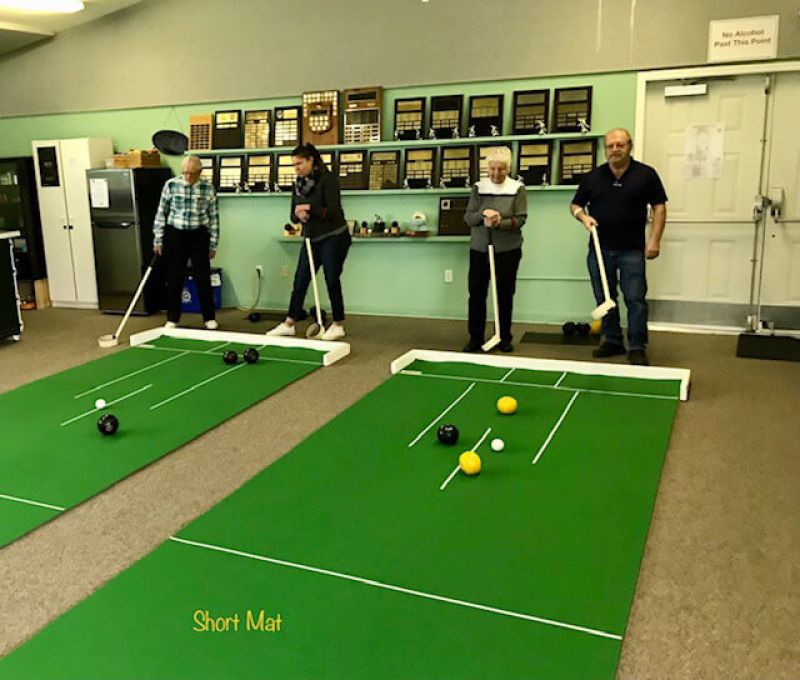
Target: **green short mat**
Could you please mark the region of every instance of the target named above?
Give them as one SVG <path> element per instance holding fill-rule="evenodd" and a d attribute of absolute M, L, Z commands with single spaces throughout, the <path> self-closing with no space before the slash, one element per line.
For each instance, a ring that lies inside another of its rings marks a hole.
<path fill-rule="evenodd" d="M 4 432 L 0 458 L 0 547 L 101 491 L 323 365 L 331 354 L 340 355 L 348 345 L 333 343 L 268 344 L 264 336 L 229 333 L 206 333 L 177 329 L 166 336 L 157 331 L 133 337 L 143 341 L 127 349 L 18 388 L 0 395 L 0 431 Z M 117 416 L 121 426 L 114 436 L 102 436 L 97 427 L 98 418 L 107 412 Z M 242 351 L 249 346 L 259 347 L 260 361 L 252 366 L 242 362 Z M 236 350 L 240 360 L 234 365 L 223 364 L 222 351 Z M 100 397 L 109 404 L 105 409 L 97 409 L 95 403 Z"/>
<path fill-rule="evenodd" d="M 420 352 L 393 366 L 395 375 L 158 548 L 0 661 L 0 679 L 267 678 L 289 679 L 480 678 L 551 680 L 613 680 L 677 403 L 688 385 L 688 372 L 639 372 L 643 377 L 581 373 L 579 364 L 556 361 L 533 370 L 520 360 Z M 482 473 L 472 478 L 455 471 L 460 452 L 475 449 L 482 458 Z M 442 422 L 456 424 L 461 436 L 455 447 L 439 444 L 435 431 Z M 496 409 L 497 398 L 508 395 L 518 400 L 517 413 L 503 416 Z M 493 438 L 503 438 L 506 448 L 497 454 L 489 447 Z"/>

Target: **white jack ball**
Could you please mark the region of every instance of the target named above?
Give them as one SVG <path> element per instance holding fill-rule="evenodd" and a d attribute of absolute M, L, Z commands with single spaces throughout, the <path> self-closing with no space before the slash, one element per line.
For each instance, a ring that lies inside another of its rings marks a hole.
<path fill-rule="evenodd" d="M 106 407 L 106 401 L 103 399 L 97 399 L 95 402 L 95 407 L 98 409 L 102 409 Z"/>
<path fill-rule="evenodd" d="M 505 444 L 503 440 L 499 438 L 496 438 L 491 441 L 491 449 L 496 452 L 499 452 L 503 450 L 505 446 Z"/>

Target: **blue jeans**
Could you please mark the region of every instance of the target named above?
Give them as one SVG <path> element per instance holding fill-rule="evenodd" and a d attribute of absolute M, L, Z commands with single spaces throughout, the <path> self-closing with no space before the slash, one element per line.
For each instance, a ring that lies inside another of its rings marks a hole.
<path fill-rule="evenodd" d="M 602 249 L 611 300 L 617 301 L 619 287 L 622 292 L 628 312 L 628 341 L 630 350 L 646 348 L 648 340 L 647 326 L 648 306 L 646 301 L 647 287 L 645 268 L 645 253 L 641 250 L 610 250 Z M 615 307 L 602 319 L 602 329 L 605 341 L 612 344 L 623 345 L 623 337 L 620 323 L 619 308 Z M 596 302 L 601 305 L 605 298 L 603 292 L 599 266 L 594 249 L 590 243 L 587 262 Z"/>
<path fill-rule="evenodd" d="M 347 230 L 339 234 L 322 239 L 311 244 L 316 269 L 323 268 L 327 288 L 332 308 L 333 321 L 340 322 L 345 320 L 344 304 L 340 279 L 344 264 L 351 242 L 351 236 Z M 305 244 L 303 241 L 295 274 L 288 315 L 291 319 L 302 320 L 306 316 L 303 306 L 308 288 L 311 282 L 311 273 Z"/>

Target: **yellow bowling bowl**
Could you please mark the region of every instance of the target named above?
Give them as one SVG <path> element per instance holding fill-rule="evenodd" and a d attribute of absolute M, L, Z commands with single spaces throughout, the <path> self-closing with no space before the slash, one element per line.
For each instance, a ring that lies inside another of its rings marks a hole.
<path fill-rule="evenodd" d="M 464 451 L 459 458 L 459 466 L 464 473 L 471 476 L 479 474 L 481 470 L 481 460 L 479 455 L 473 451 Z"/>
<path fill-rule="evenodd" d="M 516 399 L 512 397 L 508 396 L 504 396 L 497 400 L 497 410 L 502 414 L 508 415 L 513 414 L 517 411 L 518 403 Z"/>

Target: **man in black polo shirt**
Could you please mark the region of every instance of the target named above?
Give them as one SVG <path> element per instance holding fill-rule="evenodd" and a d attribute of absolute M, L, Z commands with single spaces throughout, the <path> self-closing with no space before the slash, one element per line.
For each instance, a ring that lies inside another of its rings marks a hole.
<path fill-rule="evenodd" d="M 613 129 L 605 135 L 605 154 L 608 162 L 596 168 L 583 179 L 570 205 L 571 214 L 590 232 L 593 227 L 597 229 L 611 296 L 616 302 L 618 284 L 624 297 L 628 314 L 628 359 L 631 364 L 649 365 L 645 349 L 648 341 L 645 260 L 658 258 L 666 217 L 666 193 L 657 172 L 651 167 L 631 158 L 632 142 L 630 134 L 625 129 Z M 626 353 L 620 323 L 619 311 L 616 306 L 602 319 L 603 343 L 593 352 L 593 356 L 602 358 Z M 590 237 L 587 263 L 596 300 L 600 305 L 604 297 L 597 258 Z M 645 245 L 645 232 L 648 204 L 653 210 L 653 228 Z"/>

